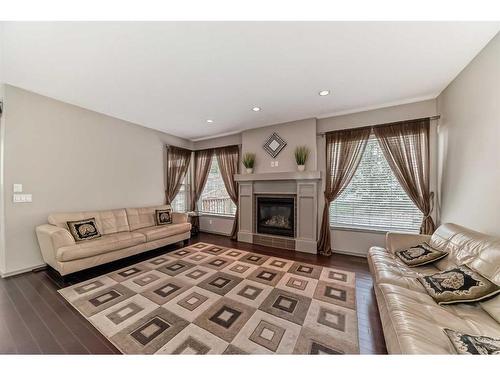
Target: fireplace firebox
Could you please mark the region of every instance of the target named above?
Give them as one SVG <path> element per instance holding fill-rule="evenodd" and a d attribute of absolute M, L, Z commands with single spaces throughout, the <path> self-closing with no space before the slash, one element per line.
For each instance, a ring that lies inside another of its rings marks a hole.
<path fill-rule="evenodd" d="M 295 197 L 290 197 L 256 196 L 256 225 L 257 233 L 291 237 L 295 237 Z"/>

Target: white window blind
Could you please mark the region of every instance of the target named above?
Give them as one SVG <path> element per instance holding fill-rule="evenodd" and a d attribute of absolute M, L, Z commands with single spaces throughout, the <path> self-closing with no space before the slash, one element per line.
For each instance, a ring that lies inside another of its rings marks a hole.
<path fill-rule="evenodd" d="M 235 216 L 236 211 L 236 207 L 230 198 L 225 187 L 219 168 L 216 156 L 214 156 L 212 160 L 211 167 L 204 189 L 198 202 L 198 211 L 204 213 Z"/>
<path fill-rule="evenodd" d="M 172 210 L 175 212 L 186 212 L 187 210 L 187 201 L 188 197 L 187 190 L 187 186 L 186 177 L 184 177 L 179 192 L 171 203 Z"/>
<path fill-rule="evenodd" d="M 348 186 L 336 200 L 330 204 L 330 226 L 335 227 L 380 230 L 394 230 L 408 232 L 418 232 L 422 221 L 423 215 L 409 198 L 398 182 L 386 160 L 376 138 L 372 135 L 369 139 L 360 164 L 353 178 Z"/>

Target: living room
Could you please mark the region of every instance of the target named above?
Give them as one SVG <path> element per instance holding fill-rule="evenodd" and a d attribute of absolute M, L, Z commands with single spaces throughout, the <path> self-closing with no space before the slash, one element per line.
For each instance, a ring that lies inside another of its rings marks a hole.
<path fill-rule="evenodd" d="M 307 21 L 226 22 L 190 21 L 20 22 L 0 21 L 0 276 L 0 354 L 220 354 L 349 354 L 500 354 L 500 169 L 500 22 L 488 20 L 371 22 Z"/>

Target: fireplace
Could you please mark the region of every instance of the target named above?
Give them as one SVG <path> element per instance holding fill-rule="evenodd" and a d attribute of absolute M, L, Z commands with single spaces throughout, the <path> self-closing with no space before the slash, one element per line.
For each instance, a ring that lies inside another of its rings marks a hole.
<path fill-rule="evenodd" d="M 283 236 L 295 238 L 295 197 L 285 196 L 287 197 L 263 196 L 256 196 L 256 225 L 257 233 Z"/>

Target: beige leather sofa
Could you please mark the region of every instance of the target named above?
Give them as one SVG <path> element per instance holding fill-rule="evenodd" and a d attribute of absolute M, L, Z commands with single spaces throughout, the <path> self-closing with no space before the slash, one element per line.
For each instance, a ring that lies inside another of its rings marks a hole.
<path fill-rule="evenodd" d="M 173 224 L 155 226 L 155 209 L 168 209 L 171 206 L 158 206 L 144 208 L 130 208 L 102 211 L 96 211 L 52 214 L 48 218 L 49 224 L 38 226 L 36 232 L 44 261 L 62 275 L 66 275 L 78 271 L 181 241 L 185 241 L 190 238 L 191 225 L 188 221 L 187 213 L 172 213 Z M 76 242 L 68 230 L 67 221 L 82 220 L 94 217 L 102 237 L 92 240 Z"/>
<path fill-rule="evenodd" d="M 378 305 L 388 352 L 392 354 L 447 354 L 456 353 L 442 328 L 448 328 L 465 333 L 500 338 L 500 295 L 485 302 L 456 304 L 443 306 L 438 305 L 427 293 L 416 277 L 441 271 L 457 265 L 465 264 L 500 286 L 500 238 L 491 237 L 454 224 L 442 224 L 432 236 L 391 233 L 387 233 L 386 248 L 372 247 L 369 251 L 368 257 L 370 269 L 374 280 L 374 288 Z M 394 251 L 418 244 L 427 240 L 433 247 L 449 252 L 448 256 L 432 264 L 410 268 L 394 256 Z"/>

